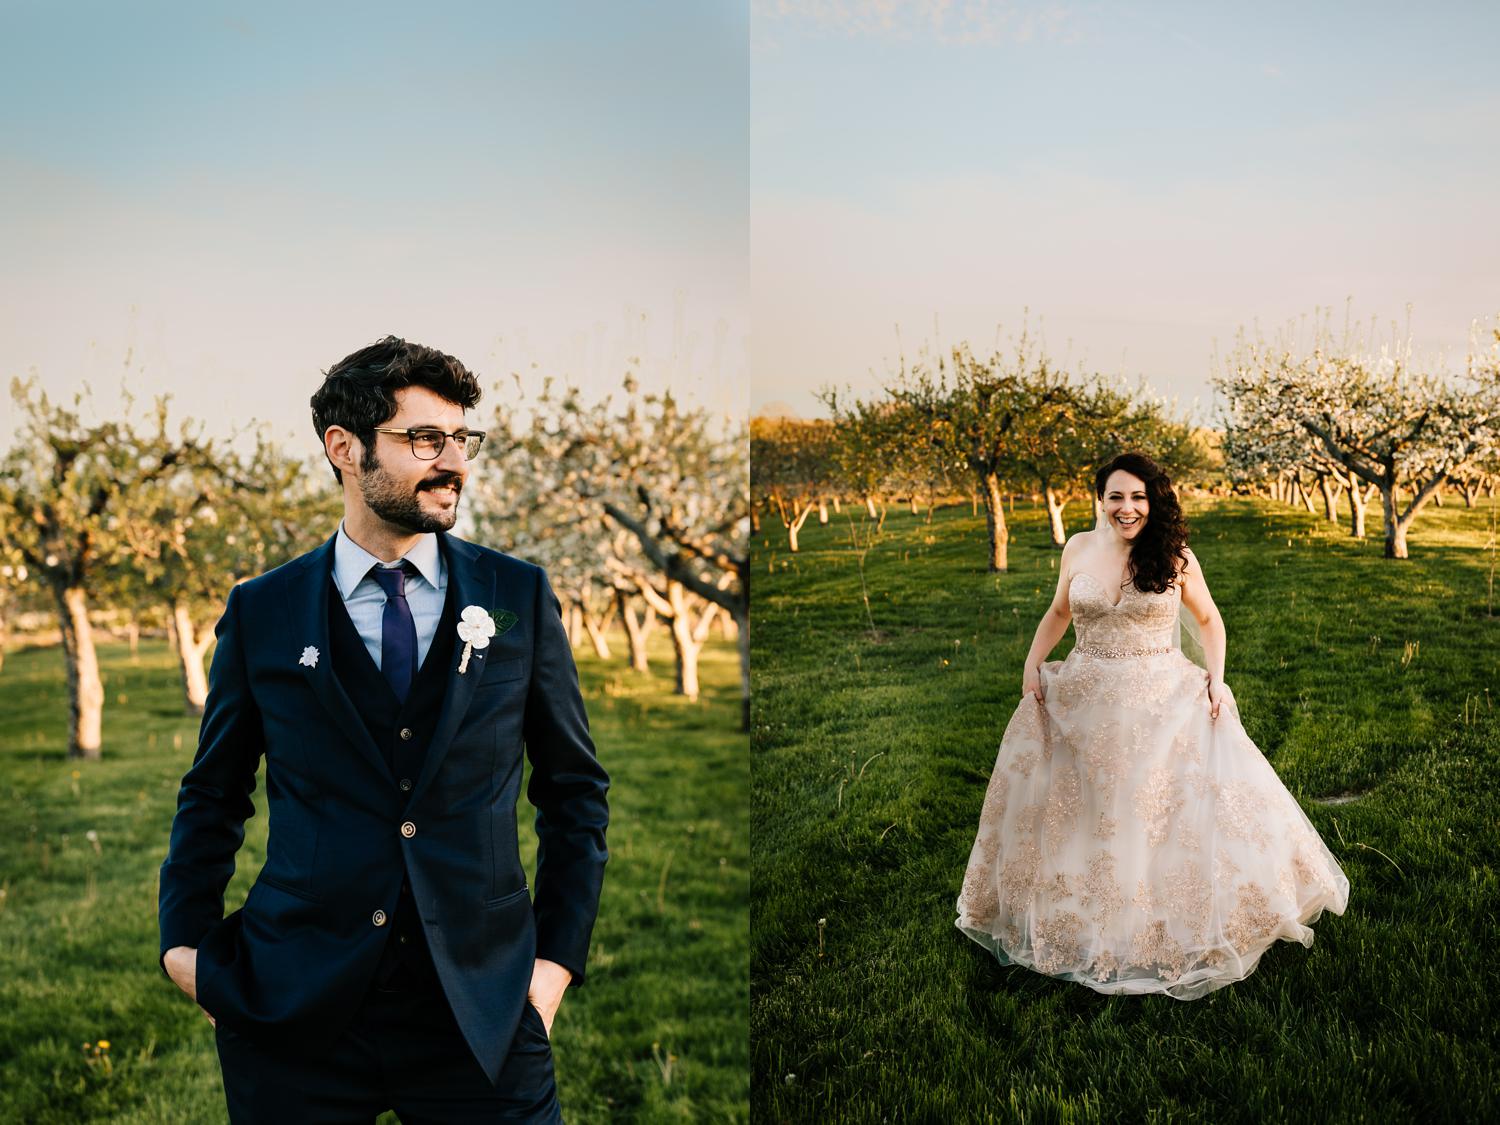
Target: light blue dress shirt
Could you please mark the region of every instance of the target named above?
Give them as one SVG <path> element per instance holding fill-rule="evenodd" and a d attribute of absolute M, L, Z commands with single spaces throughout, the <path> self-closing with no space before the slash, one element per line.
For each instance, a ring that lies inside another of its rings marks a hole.
<path fill-rule="evenodd" d="M 364 642 L 377 668 L 381 667 L 382 623 L 386 598 L 384 590 L 369 574 L 370 567 L 385 564 L 348 537 L 341 519 L 334 546 L 333 579 L 355 628 Z M 432 644 L 445 602 L 447 581 L 446 568 L 435 534 L 429 533 L 421 536 L 409 552 L 389 566 L 398 568 L 402 561 L 410 562 L 420 574 L 407 577 L 405 588 L 417 635 L 417 658 L 419 670 Z"/>

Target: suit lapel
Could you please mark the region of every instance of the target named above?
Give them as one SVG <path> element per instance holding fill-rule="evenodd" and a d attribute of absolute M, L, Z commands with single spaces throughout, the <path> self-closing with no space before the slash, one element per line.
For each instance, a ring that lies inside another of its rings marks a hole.
<path fill-rule="evenodd" d="M 463 642 L 455 638 L 446 678 L 442 708 L 431 740 L 426 750 L 423 766 L 410 799 L 415 804 L 437 772 L 467 711 L 476 688 L 484 673 L 484 650 L 476 649 L 472 652 L 466 672 L 460 676 L 457 670 L 462 658 Z M 494 580 L 481 575 L 478 551 L 470 544 L 445 533 L 439 533 L 439 542 L 444 554 L 455 614 L 455 626 L 465 608 L 474 604 L 488 609 L 495 604 Z"/>
<path fill-rule="evenodd" d="M 305 663 L 299 665 L 315 695 L 337 725 L 366 757 L 382 776 L 391 777 L 390 771 L 373 738 L 333 670 L 329 617 L 329 599 L 332 586 L 332 564 L 336 534 L 322 546 L 302 557 L 301 570 L 290 579 L 291 620 L 298 623 L 318 653 L 318 659 L 310 666 Z"/>

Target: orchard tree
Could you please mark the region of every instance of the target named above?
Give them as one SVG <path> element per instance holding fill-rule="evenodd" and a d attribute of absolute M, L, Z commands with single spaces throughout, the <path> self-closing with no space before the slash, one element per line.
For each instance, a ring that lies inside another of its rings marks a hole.
<path fill-rule="evenodd" d="M 1023 449 L 1023 433 L 1055 423 L 1057 417 L 1077 407 L 1073 389 L 1054 375 L 1044 359 L 1033 362 L 1028 339 L 1023 336 L 1013 358 L 997 353 L 988 360 L 976 359 L 966 344 L 955 347 L 950 355 L 933 360 L 925 354 L 908 368 L 904 361 L 883 403 L 829 401 L 842 425 L 879 435 L 880 420 L 900 420 L 899 434 L 918 435 L 942 456 L 967 468 L 983 499 L 989 535 L 988 570 L 996 572 L 1007 570 L 1008 534 L 1003 506 L 1004 492 L 1025 470 L 1019 459 Z"/>
<path fill-rule="evenodd" d="M 835 440 L 832 422 L 819 419 L 811 420 L 754 418 L 750 425 L 750 476 L 752 495 L 775 509 L 788 533 L 789 547 L 795 554 L 799 549 L 798 535 L 808 516 L 815 510 L 826 512 L 826 497 L 833 487 Z"/>
<path fill-rule="evenodd" d="M 713 607 L 693 616 L 688 593 L 730 615 L 741 661 L 741 730 L 750 730 L 749 609 L 749 437 L 743 428 L 726 428 L 701 408 L 684 408 L 669 392 L 630 401 L 616 420 L 610 469 L 590 482 L 611 521 L 631 534 L 657 577 L 637 586 L 659 616 L 667 619 L 678 656 L 679 692 L 695 696 L 697 653 L 712 623 Z"/>
<path fill-rule="evenodd" d="M 1335 348 L 1322 339 L 1308 354 L 1242 337 L 1220 384 L 1243 426 L 1252 434 L 1281 432 L 1288 420 L 1316 440 L 1326 457 L 1380 492 L 1385 515 L 1385 557 L 1408 558 L 1407 533 L 1417 515 L 1438 490 L 1456 474 L 1495 455 L 1500 441 L 1500 374 L 1492 360 L 1480 361 L 1472 356 L 1463 381 L 1413 368 L 1409 347 L 1385 348 L 1377 355 L 1358 348 Z M 1403 490 L 1411 499 L 1401 507 Z"/>
<path fill-rule="evenodd" d="M 314 462 L 300 461 L 285 454 L 270 440 L 263 426 L 255 435 L 256 445 L 247 455 L 234 454 L 227 441 L 217 455 L 200 441 L 204 456 L 137 488 L 119 530 L 128 547 L 128 563 L 148 597 L 166 607 L 182 680 L 186 713 L 201 716 L 208 692 L 204 658 L 214 639 L 213 625 L 222 614 L 230 588 L 238 582 L 268 570 L 314 547 L 338 518 L 342 503 Z M 147 448 L 147 457 L 159 459 L 169 452 L 157 444 Z"/>
<path fill-rule="evenodd" d="M 732 617 L 740 650 L 743 722 L 748 730 L 748 560 L 749 494 L 747 434 L 725 429 L 702 410 L 684 409 L 671 394 L 639 396 L 637 382 L 631 374 L 624 380 L 625 402 L 616 409 L 611 399 L 586 404 L 574 388 L 554 392 L 548 380 L 523 426 L 511 402 L 498 405 L 494 429 L 504 441 L 503 468 L 496 473 L 496 490 L 525 497 L 534 486 L 550 496 L 536 511 L 531 542 L 560 538 L 544 530 L 551 525 L 586 526 L 602 517 L 608 521 L 593 544 L 589 564 L 612 590 L 632 642 L 632 666 L 644 667 L 644 630 L 626 604 L 633 593 L 670 626 L 676 660 L 676 691 L 696 698 L 698 652 L 717 613 Z M 528 526 L 517 505 L 492 502 L 486 505 L 501 527 Z"/>
<path fill-rule="evenodd" d="M 133 495 L 202 458 L 195 438 L 185 431 L 174 440 L 163 429 L 144 442 L 128 420 L 86 423 L 81 416 L 83 395 L 76 396 L 72 409 L 52 403 L 31 381 L 14 380 L 11 389 L 23 422 L 15 446 L 0 467 L 0 550 L 18 553 L 27 568 L 50 592 L 60 621 L 69 696 L 68 757 L 98 759 L 101 753 L 101 725 L 104 694 L 89 614 L 91 592 L 124 548 L 121 532 Z"/>

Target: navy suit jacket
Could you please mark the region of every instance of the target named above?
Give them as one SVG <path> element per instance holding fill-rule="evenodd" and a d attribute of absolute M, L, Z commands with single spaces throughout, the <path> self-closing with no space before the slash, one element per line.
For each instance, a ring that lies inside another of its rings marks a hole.
<path fill-rule="evenodd" d="M 444 992 L 473 1053 L 494 1083 L 522 1014 L 535 956 L 557 961 L 581 983 L 607 855 L 607 775 L 596 759 L 559 603 L 541 568 L 439 532 L 457 612 L 470 605 L 512 611 L 516 624 L 473 652 L 465 674 L 456 671 L 464 645 L 456 639 L 440 715 L 416 782 L 404 793 L 331 666 L 329 623 L 333 537 L 324 546 L 233 589 L 219 624 L 197 754 L 182 782 L 159 894 L 161 953 L 180 945 L 196 947 L 198 1004 L 232 1029 L 312 1043 L 338 1034 L 347 1026 L 378 965 L 405 873 Z M 265 757 L 269 823 L 266 860 L 242 908 L 224 916 L 224 891 L 232 876 L 261 756 Z M 533 768 L 527 795 L 538 811 L 536 884 L 530 896 L 517 845 L 516 809 L 524 746 Z M 300 662 L 309 645 L 319 653 L 315 664 Z"/>

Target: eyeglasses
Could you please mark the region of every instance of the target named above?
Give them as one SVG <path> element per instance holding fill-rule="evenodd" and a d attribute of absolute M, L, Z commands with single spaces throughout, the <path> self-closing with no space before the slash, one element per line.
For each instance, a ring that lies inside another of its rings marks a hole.
<path fill-rule="evenodd" d="M 414 456 L 423 460 L 433 460 L 440 456 L 449 437 L 460 443 L 461 455 L 468 461 L 475 459 L 486 435 L 485 431 L 462 430 L 450 434 L 437 429 L 403 429 L 375 427 L 373 431 L 401 436 L 409 442 Z"/>

